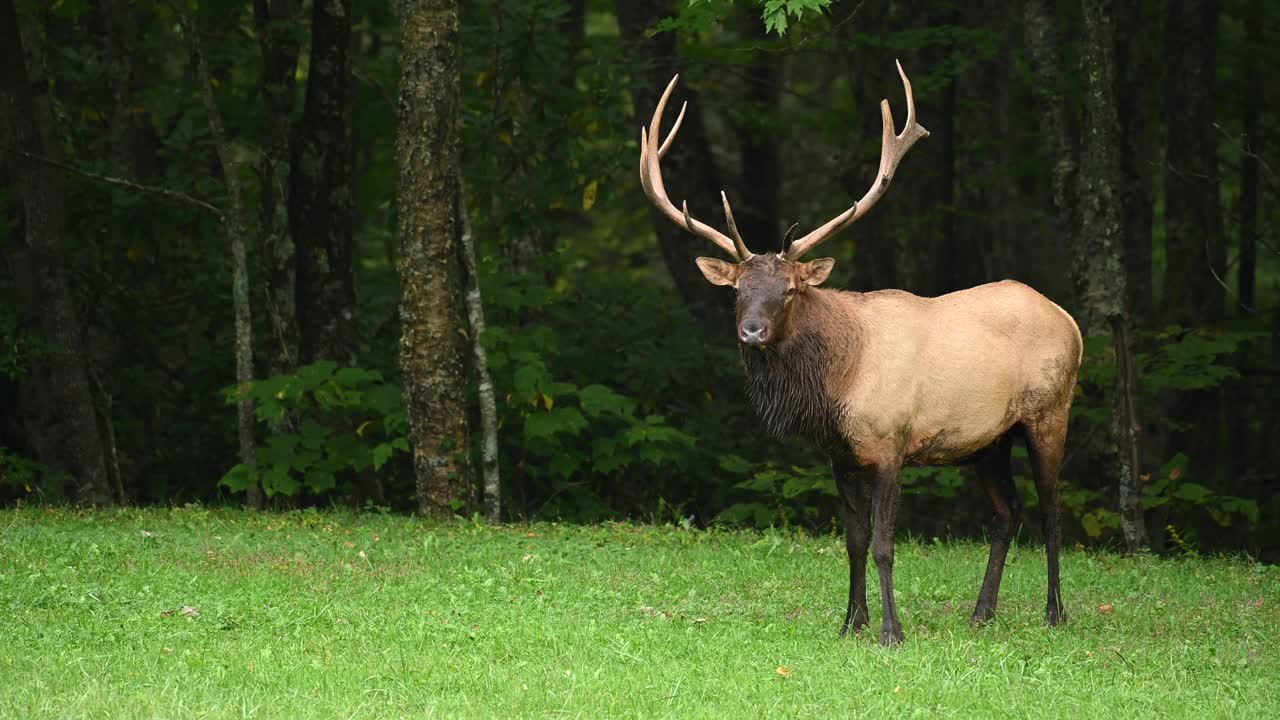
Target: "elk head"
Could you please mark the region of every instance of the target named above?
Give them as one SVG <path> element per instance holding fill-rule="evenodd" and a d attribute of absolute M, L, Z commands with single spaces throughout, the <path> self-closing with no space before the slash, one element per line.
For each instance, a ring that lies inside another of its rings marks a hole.
<path fill-rule="evenodd" d="M 825 281 L 835 264 L 830 257 L 802 263 L 799 258 L 858 220 L 874 206 L 887 189 L 902 158 L 915 142 L 929 134 L 916 120 L 912 87 L 900 63 L 896 63 L 907 99 L 907 120 L 903 131 L 895 134 L 893 117 L 887 99 L 881 102 L 883 133 L 878 175 L 864 196 L 844 212 L 794 242 L 784 242 L 784 252 L 755 255 L 748 250 L 736 227 L 727 196 L 722 190 L 722 201 L 731 238 L 691 216 L 686 201 L 679 210 L 668 198 L 661 174 L 660 161 L 669 149 L 679 129 L 687 108 L 685 104 L 665 140 L 658 145 L 662 115 L 679 76 L 673 77 L 660 99 L 647 129 L 642 128 L 640 166 L 641 185 L 652 203 L 667 217 L 693 234 L 711 241 L 735 259 L 736 263 L 704 257 L 695 260 L 705 277 L 714 284 L 737 288 L 737 336 L 744 345 L 762 348 L 784 336 L 793 301 L 807 289 Z"/>

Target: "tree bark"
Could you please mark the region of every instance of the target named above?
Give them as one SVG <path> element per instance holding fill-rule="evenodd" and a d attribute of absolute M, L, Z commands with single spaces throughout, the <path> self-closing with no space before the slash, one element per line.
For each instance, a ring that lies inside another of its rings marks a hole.
<path fill-rule="evenodd" d="M 271 332 L 271 343 L 268 349 L 271 376 L 292 373 L 297 369 L 299 340 L 296 311 L 296 258 L 288 214 L 288 195 L 291 165 L 291 121 L 299 47 L 295 37 L 296 12 L 291 0 L 254 0 L 254 19 L 264 68 L 262 82 L 264 105 L 263 143 L 260 164 L 259 246 L 264 280 L 264 296 Z"/>
<path fill-rule="evenodd" d="M 1081 60 L 1086 92 L 1077 197 L 1081 208 L 1081 222 L 1074 253 L 1075 282 L 1081 302 L 1086 335 L 1110 335 L 1117 380 L 1113 390 L 1111 435 L 1103 453 L 1117 491 L 1122 531 L 1128 551 L 1133 553 L 1147 544 L 1141 503 L 1138 437 L 1140 428 L 1136 408 L 1136 390 L 1130 324 L 1126 303 L 1121 145 L 1120 127 L 1117 111 L 1114 71 L 1115 33 L 1111 18 L 1111 0 L 1083 0 L 1084 40 Z"/>
<path fill-rule="evenodd" d="M 85 504 L 111 505 L 112 496 L 88 378 L 85 349 L 72 290 L 66 271 L 63 244 L 66 220 L 64 179 L 60 170 L 11 151 L 3 150 L 9 178 L 21 199 L 24 242 L 10 251 L 11 271 L 22 271 L 21 262 L 34 274 L 34 297 L 28 297 L 23 315 L 38 317 L 40 329 L 52 349 L 40 370 L 24 378 L 23 403 L 36 403 L 36 409 L 23 407 L 30 420 L 26 429 L 43 465 L 68 473 L 74 484 L 74 501 Z M 43 155 L 43 140 L 38 128 L 37 104 L 33 96 L 14 5 L 10 0 L 0 1 L 0 107 L 0 141 L 4 148 L 29 150 Z"/>
<path fill-rule="evenodd" d="M 471 470 L 469 461 L 463 338 L 458 206 L 458 120 L 459 102 L 458 11 L 456 0 L 408 0 L 403 4 L 398 154 L 399 166 L 399 215 L 402 334 L 400 356 L 413 444 L 413 455 L 420 510 L 436 517 L 451 515 L 455 501 L 471 504 Z"/>
<path fill-rule="evenodd" d="M 1101 453 L 1108 484 L 1116 488 L 1126 546 L 1133 552 L 1146 544 L 1139 485 L 1138 425 L 1132 343 L 1125 281 L 1123 203 L 1121 187 L 1121 139 L 1116 96 L 1115 69 L 1115 35 L 1109 0 L 1083 0 L 1084 40 L 1081 49 L 1081 66 L 1086 80 L 1077 171 L 1076 148 L 1069 131 L 1070 114 L 1060 89 L 1062 75 L 1061 50 L 1055 25 L 1040 0 L 1029 0 L 1024 7 L 1027 45 L 1041 95 L 1041 122 L 1052 150 L 1054 198 L 1059 235 L 1073 250 L 1073 280 L 1085 336 L 1111 336 L 1112 361 L 1116 364 L 1116 383 L 1112 391 L 1112 422 Z"/>
<path fill-rule="evenodd" d="M 1153 133 L 1149 131 L 1153 119 L 1150 107 L 1155 100 L 1150 90 L 1156 70 L 1155 44 L 1146 38 L 1152 21 L 1143 15 L 1143 0 L 1117 0 L 1113 5 L 1115 40 L 1116 93 L 1122 149 L 1121 156 L 1122 169 L 1120 195 L 1123 211 L 1126 285 L 1133 326 L 1141 330 L 1154 325 L 1152 253 L 1153 197 Z"/>
<path fill-rule="evenodd" d="M 1218 11 L 1217 0 L 1204 0 L 1197 2 L 1169 2 L 1166 6 L 1165 48 L 1166 158 L 1165 168 L 1167 268 L 1164 280 L 1164 299 L 1167 321 L 1195 327 L 1217 326 L 1224 317 L 1225 293 L 1219 279 L 1225 275 L 1226 253 L 1218 193 L 1217 144 L 1220 131 L 1214 126 L 1216 101 L 1216 47 Z"/>
<path fill-rule="evenodd" d="M 1240 262 L 1238 277 L 1240 304 L 1248 313 L 1255 307 L 1255 292 L 1257 267 L 1259 159 L 1262 155 L 1262 142 L 1259 119 L 1262 114 L 1263 91 L 1258 56 L 1263 50 L 1261 32 L 1264 19 L 1261 0 L 1251 0 L 1248 5 L 1246 22 L 1245 71 L 1242 114 L 1243 136 L 1242 140 L 1241 195 L 1239 204 L 1240 240 Z"/>
<path fill-rule="evenodd" d="M 672 14 L 672 4 L 666 0 L 615 0 L 615 6 L 625 53 L 632 63 L 631 84 L 637 123 L 646 125 L 665 87 L 679 67 L 675 33 L 660 33 L 646 38 L 646 31 L 663 18 Z M 662 163 L 669 193 L 676 202 L 688 198 L 691 214 L 713 225 L 722 212 L 720 201 L 721 184 L 717 175 L 703 123 L 702 109 L 689 77 L 685 76 L 680 87 L 678 102 L 688 101 L 688 109 L 677 140 Z M 699 256 L 721 256 L 716 248 L 672 223 L 655 208 L 650 212 L 662 257 L 678 291 L 693 315 L 713 333 L 729 342 L 733 337 L 733 308 L 729 298 L 705 280 L 694 261 Z M 670 110 L 663 132 L 674 122 L 677 107 Z M 634 188 L 640 192 L 638 179 Z"/>
<path fill-rule="evenodd" d="M 302 364 L 324 358 L 348 365 L 355 360 L 355 295 L 352 260 L 354 194 L 352 185 L 351 72 L 349 53 L 351 42 L 351 0 L 318 0 L 312 4 L 312 38 L 309 69 L 303 114 L 294 134 L 290 175 L 289 218 L 297 255 L 297 314 Z"/>
<path fill-rule="evenodd" d="M 474 241 L 466 203 L 466 194 L 460 178 L 457 210 L 461 226 L 460 249 L 466 274 L 466 289 L 465 302 L 471 334 L 471 342 L 476 371 L 482 436 L 481 447 L 481 458 L 483 501 L 487 520 L 493 524 L 501 521 L 502 504 L 499 468 L 497 427 L 498 423 L 494 387 L 488 365 L 487 353 L 483 343 L 485 321 Z"/>
<path fill-rule="evenodd" d="M 229 207 L 223 217 L 232 259 L 232 293 L 235 335 L 236 381 L 242 396 L 237 404 L 239 453 L 241 463 L 256 471 L 256 454 L 254 404 L 246 392 L 253 379 L 252 324 L 246 247 L 248 235 L 242 185 L 234 159 L 233 149 L 227 136 L 222 116 L 213 92 L 212 80 L 202 42 L 194 17 L 188 16 L 184 22 L 196 63 L 196 77 L 207 114 L 211 133 L 227 190 Z M 256 479 L 247 489 L 247 505 L 257 508 L 263 505 Z"/>

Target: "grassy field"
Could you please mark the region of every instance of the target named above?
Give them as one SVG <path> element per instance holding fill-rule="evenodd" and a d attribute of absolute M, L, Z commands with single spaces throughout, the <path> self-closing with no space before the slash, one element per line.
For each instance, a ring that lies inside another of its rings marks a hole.
<path fill-rule="evenodd" d="M 848 571 L 841 538 L 613 525 L 586 527 L 543 525 L 490 528 L 464 523 L 438 525 L 401 517 L 307 512 L 282 515 L 199 509 L 89 513 L 32 509 L 0 512 L 0 717 L 78 717 L 761 717 L 1280 717 L 1280 568 L 1241 560 L 1129 558 L 1079 551 L 1065 553 L 1062 578 L 1071 624 L 1051 631 L 1043 625 L 1044 561 L 1040 547 L 1018 546 L 1009 555 L 998 622 L 978 631 L 966 625 L 986 559 L 982 544 L 899 543 L 897 580 L 906 644 L 894 650 L 878 647 L 875 633 L 838 640 Z M 873 625 L 879 621 L 872 571 Z"/>

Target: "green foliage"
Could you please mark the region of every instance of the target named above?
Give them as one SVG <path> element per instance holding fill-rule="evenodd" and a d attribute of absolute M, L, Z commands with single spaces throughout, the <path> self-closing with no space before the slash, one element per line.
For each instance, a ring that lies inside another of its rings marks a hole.
<path fill-rule="evenodd" d="M 18 380 L 29 371 L 32 366 L 47 357 L 51 350 L 41 336 L 21 326 L 16 313 L 12 308 L 0 304 L 0 376 L 6 376 L 13 380 Z"/>
<path fill-rule="evenodd" d="M 811 16 L 819 15 L 832 4 L 832 0 L 750 0 L 753 11 L 759 12 L 767 32 L 771 32 L 781 36 L 785 35 L 791 23 L 803 19 L 807 13 Z M 660 31 L 683 31 L 704 32 L 710 30 L 716 21 L 730 13 L 735 0 L 690 0 L 677 17 L 665 18 L 656 28 Z"/>
<path fill-rule="evenodd" d="M 1186 454 L 1178 453 L 1161 467 L 1158 476 L 1145 482 L 1142 488 L 1142 506 L 1146 509 L 1162 507 L 1171 510 L 1171 517 L 1184 518 L 1195 511 L 1206 512 L 1219 526 L 1228 527 L 1241 518 L 1256 525 L 1260 519 L 1260 510 L 1257 502 L 1253 500 L 1220 494 L 1202 484 L 1191 481 L 1190 464 Z"/>
<path fill-rule="evenodd" d="M 408 428 L 402 388 L 383 379 L 380 373 L 356 367 L 340 367 L 332 361 L 322 361 L 300 368 L 297 372 L 252 383 L 248 388 L 231 388 L 225 391 L 227 403 L 234 404 L 246 395 L 254 401 L 258 420 L 274 431 L 257 450 L 258 471 L 239 463 L 223 476 L 221 484 L 238 493 L 257 479 L 267 495 L 323 494 L 337 489 L 342 474 L 381 470 L 396 454 L 409 452 Z"/>
<path fill-rule="evenodd" d="M 520 459 L 510 470 L 518 474 L 550 502 L 541 511 L 556 516 L 591 518 L 609 514 L 604 497 L 609 488 L 655 471 L 688 467 L 697 454 L 693 436 L 661 414 L 647 411 L 656 405 L 653 399 L 625 394 L 618 385 L 627 377 L 610 373 L 598 354 L 579 355 L 568 348 L 595 348 L 578 333 L 588 330 L 587 324 L 572 321 L 581 310 L 581 294 L 568 288 L 548 289 L 533 278 L 507 276 L 491 263 L 486 265 L 485 292 L 492 318 L 484 339 L 499 400 L 501 457 Z M 635 318 L 600 315 L 595 330 L 614 330 Z M 507 329 L 520 318 L 530 323 L 524 327 Z"/>
<path fill-rule="evenodd" d="M 745 478 L 733 485 L 753 500 L 731 504 L 716 517 L 718 522 L 732 524 L 744 524 L 762 527 L 813 524 L 819 516 L 823 497 L 836 497 L 838 494 L 830 468 L 826 466 L 784 466 L 772 461 L 757 463 L 730 453 L 719 462 L 722 470 Z"/>
<path fill-rule="evenodd" d="M 20 494 L 29 494 L 42 486 L 37 480 L 48 472 L 38 463 L 15 453 L 0 445 L 0 488 L 9 488 Z"/>

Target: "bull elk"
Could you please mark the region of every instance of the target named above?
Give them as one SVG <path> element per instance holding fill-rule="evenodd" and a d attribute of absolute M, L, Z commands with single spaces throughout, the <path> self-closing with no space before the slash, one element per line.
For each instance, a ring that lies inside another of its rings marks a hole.
<path fill-rule="evenodd" d="M 869 624 L 865 574 L 869 545 L 879 573 L 882 610 L 881 643 L 899 644 L 902 632 L 893 592 L 894 530 L 903 466 L 973 464 L 994 508 L 989 559 L 970 624 L 979 626 L 993 617 L 1018 503 L 1010 469 L 1011 444 L 1016 434 L 1025 438 L 1039 495 L 1048 569 L 1047 621 L 1050 626 L 1067 621 L 1059 590 L 1059 540 L 1058 478 L 1067 433 L 1068 415 L 1084 346 L 1077 326 L 1068 313 L 1030 287 L 1008 279 L 928 299 L 898 290 L 855 292 L 819 288 L 835 265 L 831 257 L 802 262 L 800 258 L 864 216 L 886 192 L 905 153 L 929 132 L 917 123 L 911 84 L 898 63 L 907 103 L 906 127 L 897 134 L 888 100 L 881 101 L 883 132 L 879 171 L 867 193 L 846 211 L 776 253 L 750 253 L 736 228 L 727 196 L 721 193 L 730 238 L 669 201 L 659 165 L 680 128 L 684 107 L 663 143 L 658 142 L 663 113 L 679 77 L 671 79 L 641 137 L 640 176 L 645 194 L 668 219 L 718 246 L 738 262 L 703 257 L 695 260 L 708 282 L 736 288 L 736 321 L 749 398 L 768 431 L 777 436 L 797 434 L 811 438 L 829 455 L 840 496 L 850 564 L 849 602 L 840 635 Z"/>

